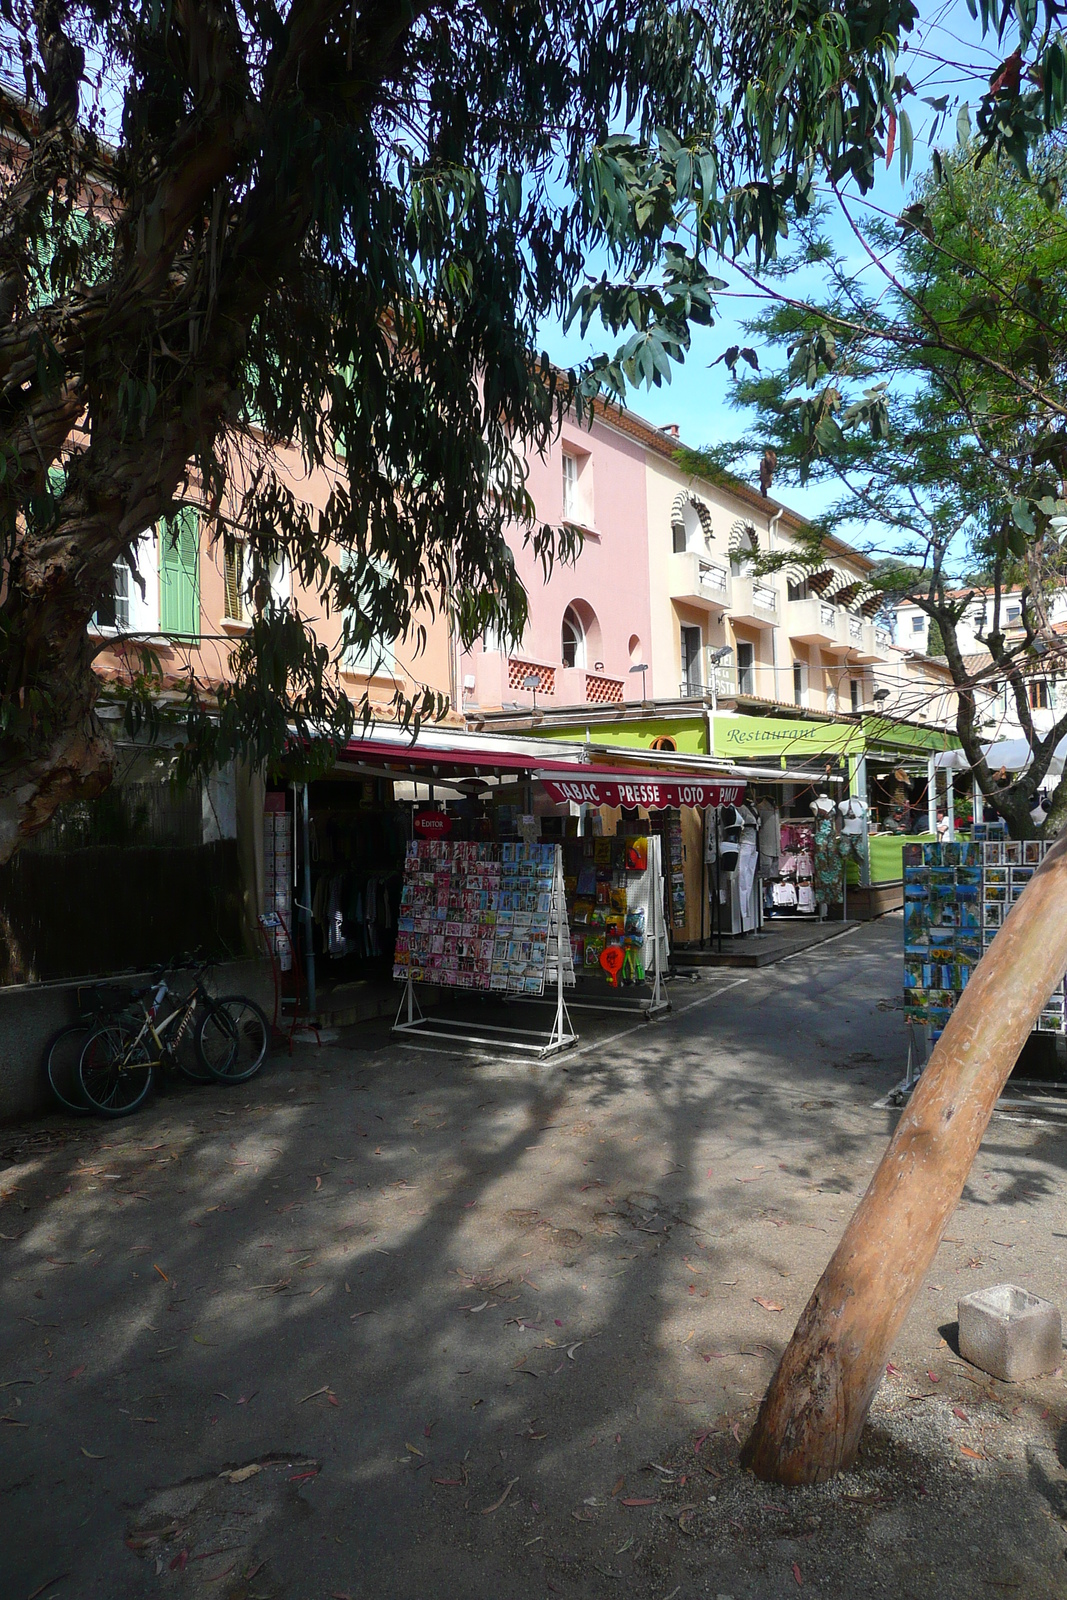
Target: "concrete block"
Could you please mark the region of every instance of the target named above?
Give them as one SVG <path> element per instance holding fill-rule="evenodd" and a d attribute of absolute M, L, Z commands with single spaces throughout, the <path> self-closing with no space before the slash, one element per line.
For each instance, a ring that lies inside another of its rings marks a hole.
<path fill-rule="evenodd" d="M 958 1301 L 960 1353 L 967 1361 L 996 1377 L 1008 1381 L 1020 1381 L 1053 1371 L 1062 1361 L 1062 1332 L 1060 1310 L 1051 1303 L 1013 1285 L 1001 1284 L 976 1292 Z"/>

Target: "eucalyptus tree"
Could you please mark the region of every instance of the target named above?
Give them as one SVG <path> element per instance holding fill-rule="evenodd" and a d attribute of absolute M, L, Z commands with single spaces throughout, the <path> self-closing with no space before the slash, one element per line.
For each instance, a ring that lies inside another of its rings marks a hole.
<path fill-rule="evenodd" d="M 194 496 L 219 538 L 241 528 L 254 589 L 280 556 L 323 603 L 344 612 L 349 646 L 416 631 L 427 607 L 446 605 L 464 641 L 491 624 L 518 635 L 527 607 L 504 533 L 518 523 L 545 565 L 574 553 L 574 535 L 535 523 L 522 458 L 551 439 L 563 412 L 665 377 L 688 348 L 690 325 L 712 319 L 714 250 L 772 252 L 782 220 L 821 164 L 870 185 L 897 82 L 897 40 L 915 19 L 911 0 L 812 6 L 625 0 L 176 0 L 2 0 L 2 210 L 0 214 L 0 860 L 69 797 L 91 795 L 110 782 L 113 749 L 98 717 L 92 619 L 120 557 L 135 564 L 138 537 Z M 233 683 L 216 690 L 188 675 L 179 717 L 185 765 L 209 764 L 240 752 L 259 762 L 347 737 L 354 714 L 331 657 L 294 609 L 266 602 L 233 652 Z M 561 373 L 538 354 L 539 327 L 573 312 L 608 326 L 607 354 Z M 296 446 L 307 468 L 328 466 L 335 486 L 322 510 L 309 509 L 278 464 L 277 443 Z M 131 719 L 155 715 L 152 652 L 145 647 L 124 690 Z M 583 282 L 587 259 L 599 249 L 610 266 L 603 281 Z M 429 697 L 397 709 L 420 718 L 437 710 Z"/>

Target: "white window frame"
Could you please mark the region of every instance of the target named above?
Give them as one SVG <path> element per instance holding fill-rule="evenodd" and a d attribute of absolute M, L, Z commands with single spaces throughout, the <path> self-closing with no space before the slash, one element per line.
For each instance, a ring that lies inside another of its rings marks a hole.
<path fill-rule="evenodd" d="M 793 660 L 793 694 L 794 704 L 801 707 L 807 707 L 809 703 L 809 677 L 807 664 L 798 660 Z"/>
<path fill-rule="evenodd" d="M 582 521 L 579 498 L 579 464 L 578 457 L 570 451 L 563 450 L 562 455 L 562 479 L 563 515 L 566 520 L 578 523 Z"/>
<path fill-rule="evenodd" d="M 924 631 L 924 625 L 925 619 L 922 614 L 913 615 L 911 622 L 912 633 L 920 633 Z"/>
<path fill-rule="evenodd" d="M 569 606 L 565 609 L 561 622 L 561 653 L 560 658 L 564 666 L 584 670 L 587 666 L 587 645 L 585 628 L 580 616 L 573 606 Z M 567 662 L 564 644 L 564 630 L 570 627 L 575 636 L 575 659 L 572 664 Z"/>
<path fill-rule="evenodd" d="M 109 625 L 97 622 L 95 614 L 91 622 L 92 630 L 102 636 L 119 636 L 128 634 L 151 637 L 158 636 L 160 624 L 158 533 L 153 527 L 142 535 L 135 545 L 136 575 L 130 562 L 122 556 L 114 564 L 115 576 L 124 575 L 126 590 L 125 600 L 127 620 L 124 624 Z M 141 583 L 145 586 L 142 596 Z"/>

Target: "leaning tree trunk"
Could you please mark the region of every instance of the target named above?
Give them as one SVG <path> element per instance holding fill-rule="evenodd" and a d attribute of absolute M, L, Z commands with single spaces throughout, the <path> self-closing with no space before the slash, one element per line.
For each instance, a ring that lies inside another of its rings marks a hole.
<path fill-rule="evenodd" d="M 854 1462 L 866 1416 L 883 1374 L 892 1343 L 924 1279 L 961 1192 L 997 1100 L 1039 1012 L 1067 967 L 1067 837 L 1064 833 L 1044 860 L 974 973 L 928 1063 L 871 1182 L 802 1315 L 761 1406 L 756 1424 L 742 1451 L 742 1464 L 764 1479 L 796 1485 L 824 1481 Z"/>

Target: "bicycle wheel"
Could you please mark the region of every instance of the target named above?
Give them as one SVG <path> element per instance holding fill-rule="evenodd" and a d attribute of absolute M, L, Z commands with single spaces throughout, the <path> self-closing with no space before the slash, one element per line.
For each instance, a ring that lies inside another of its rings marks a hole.
<path fill-rule="evenodd" d="M 130 1114 L 142 1104 L 152 1085 L 154 1064 L 149 1041 L 132 1028 L 112 1023 L 91 1034 L 83 1048 L 78 1067 L 79 1084 L 89 1107 L 100 1115 L 115 1118 Z"/>
<path fill-rule="evenodd" d="M 51 1041 L 46 1057 L 46 1075 L 52 1094 L 63 1109 L 73 1114 L 82 1116 L 90 1114 L 90 1108 L 81 1096 L 78 1068 L 83 1048 L 94 1028 L 94 1024 L 81 1022 L 62 1029 Z"/>
<path fill-rule="evenodd" d="M 199 1031 L 198 1019 L 195 1013 L 176 1045 L 172 1040 L 168 1040 L 172 1061 L 181 1074 L 194 1083 L 202 1084 L 215 1081 L 215 1077 L 203 1060 L 197 1036 Z"/>
<path fill-rule="evenodd" d="M 212 1000 L 198 1030 L 197 1044 L 203 1064 L 215 1079 L 232 1084 L 245 1082 L 258 1072 L 266 1056 L 270 1038 L 269 1024 L 264 1013 L 256 1003 L 242 996 L 229 996 Z"/>

